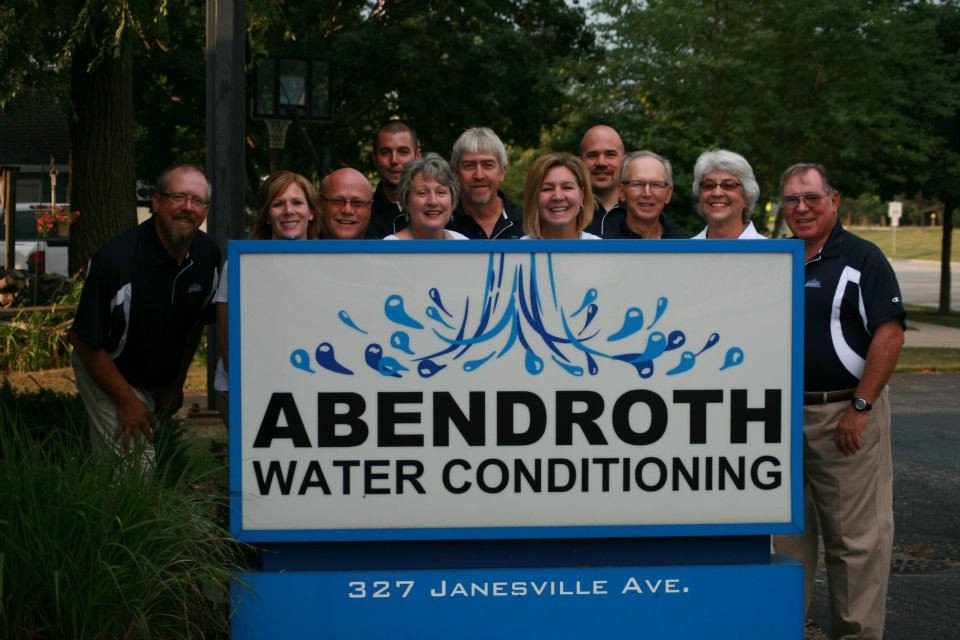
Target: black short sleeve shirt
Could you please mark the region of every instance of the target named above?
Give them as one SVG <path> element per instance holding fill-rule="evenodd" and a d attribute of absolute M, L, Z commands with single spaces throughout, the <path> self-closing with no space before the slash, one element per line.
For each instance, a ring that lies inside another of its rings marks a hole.
<path fill-rule="evenodd" d="M 903 326 L 906 316 L 899 286 L 891 265 L 877 246 L 844 230 L 838 221 L 818 256 L 808 262 L 805 269 L 805 360 L 804 389 L 808 391 L 830 391 L 855 388 L 861 378 L 868 349 L 874 332 L 879 325 L 891 320 L 898 320 Z"/>
<path fill-rule="evenodd" d="M 91 259 L 72 328 L 79 338 L 89 345 L 106 350 L 129 384 L 150 388 L 169 383 L 178 373 L 188 335 L 198 323 L 209 324 L 214 321 L 214 308 L 211 302 L 218 284 L 221 255 L 219 248 L 205 233 L 198 231 L 194 237 L 188 255 L 180 265 L 167 253 L 160 241 L 153 218 L 107 242 Z"/>

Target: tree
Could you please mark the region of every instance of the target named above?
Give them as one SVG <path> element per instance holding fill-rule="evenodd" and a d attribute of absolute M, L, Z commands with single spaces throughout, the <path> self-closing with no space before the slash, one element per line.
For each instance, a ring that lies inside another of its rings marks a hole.
<path fill-rule="evenodd" d="M 506 142 L 526 146 L 536 145 L 544 128 L 559 120 L 570 106 L 564 77 L 557 72 L 566 59 L 589 52 L 593 41 L 583 9 L 545 0 L 469 0 L 465 2 L 434 0 L 380 2 L 372 11 L 367 3 L 357 0 L 334 3 L 287 3 L 269 22 L 251 25 L 251 50 L 278 55 L 311 55 L 330 59 L 334 65 L 334 123 L 310 127 L 318 146 L 329 151 L 331 164 L 370 167 L 374 132 L 391 116 L 408 120 L 419 133 L 423 148 L 448 156 L 452 144 L 467 126 L 491 126 Z M 288 163 L 309 157 L 299 145 L 295 124 L 288 134 Z"/>
<path fill-rule="evenodd" d="M 135 179 L 133 147 L 132 53 L 133 39 L 162 19 L 153 4 L 144 0 L 106 0 L 99 2 L 76 0 L 54 0 L 42 3 L 35 0 L 10 0 L 0 11 L 0 64 L 4 74 L 4 83 L 0 87 L 0 105 L 28 86 L 40 88 L 54 99 L 62 100 L 69 115 L 71 147 L 71 206 L 83 213 L 71 230 L 70 267 L 72 272 L 82 267 L 93 252 L 106 240 L 135 223 Z"/>
<path fill-rule="evenodd" d="M 595 5 L 608 18 L 602 40 L 611 45 L 593 94 L 610 105 L 610 117 L 634 145 L 660 151 L 672 159 L 681 184 L 690 182 L 690 169 L 700 151 L 721 146 L 742 153 L 752 164 L 767 198 L 775 195 L 780 171 L 796 161 L 820 161 L 830 169 L 841 190 L 853 196 L 869 190 L 888 197 L 927 177 L 944 148 L 944 139 L 932 123 L 957 103 L 943 61 L 931 58 L 927 46 L 935 34 L 936 21 L 913 10 L 915 4 L 885 0 L 860 0 L 838 3 L 827 0 L 774 0 L 762 3 L 745 3 L 728 0 L 654 0 L 641 4 L 623 0 L 602 0 Z"/>

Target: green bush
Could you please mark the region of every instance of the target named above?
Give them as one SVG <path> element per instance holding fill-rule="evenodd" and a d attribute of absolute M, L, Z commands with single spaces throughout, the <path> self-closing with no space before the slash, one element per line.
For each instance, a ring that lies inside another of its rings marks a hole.
<path fill-rule="evenodd" d="M 44 312 L 33 312 L 21 311 L 11 320 L 0 322 L 0 370 L 21 372 L 64 367 L 69 365 L 69 348 L 67 337 L 73 318 L 73 313 L 55 310 L 58 305 L 77 305 L 83 282 L 77 276 L 70 281 L 70 288 L 51 303 L 54 307 L 54 311 Z"/>
<path fill-rule="evenodd" d="M 228 629 L 230 576 L 239 559 L 240 547 L 216 521 L 218 500 L 203 494 L 201 480 L 185 466 L 160 462 L 156 473 L 143 473 L 138 466 L 91 454 L 82 412 L 77 426 L 77 407 L 58 395 L 33 394 L 40 412 L 25 411 L 30 404 L 7 389 L 0 389 L 0 638 L 152 638 L 225 636 Z M 41 413 L 56 417 L 58 409 L 67 423 L 56 429 L 35 420 Z M 173 431 L 165 459 L 182 457 L 182 447 Z"/>

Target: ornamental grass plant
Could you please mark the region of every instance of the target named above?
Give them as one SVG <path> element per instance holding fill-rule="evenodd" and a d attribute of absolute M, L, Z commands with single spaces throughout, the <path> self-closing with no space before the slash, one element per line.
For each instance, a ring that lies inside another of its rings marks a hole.
<path fill-rule="evenodd" d="M 220 504 L 191 464 L 183 464 L 185 445 L 174 435 L 158 448 L 158 470 L 145 474 L 137 465 L 91 453 L 82 402 L 76 397 L 48 393 L 17 395 L 8 387 L 0 388 L 0 638 L 156 638 L 227 637 L 229 626 L 229 588 L 232 572 L 240 558 L 240 547 L 216 521 Z M 45 423 L 52 418 L 65 421 L 58 424 Z"/>

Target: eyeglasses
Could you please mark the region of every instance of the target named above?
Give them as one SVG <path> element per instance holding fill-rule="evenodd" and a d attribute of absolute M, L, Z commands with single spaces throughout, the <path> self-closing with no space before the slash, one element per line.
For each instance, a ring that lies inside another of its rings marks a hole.
<path fill-rule="evenodd" d="M 664 181 L 625 180 L 620 183 L 631 190 L 643 191 L 649 188 L 651 192 L 661 192 L 671 185 Z"/>
<path fill-rule="evenodd" d="M 328 203 L 334 207 L 339 209 L 344 207 L 349 203 L 353 209 L 362 209 L 372 205 L 372 200 L 363 200 L 355 198 L 351 199 L 339 198 L 328 198 L 320 195 L 321 200 Z"/>
<path fill-rule="evenodd" d="M 203 209 L 208 207 L 210 203 L 209 199 L 202 198 L 195 196 L 191 196 L 180 192 L 168 193 L 158 192 L 159 195 L 168 199 L 178 205 L 182 205 L 189 200 L 196 208 Z"/>
<path fill-rule="evenodd" d="M 802 194 L 786 196 L 782 196 L 782 204 L 785 209 L 791 210 L 796 208 L 803 200 L 809 208 L 815 208 L 826 196 L 822 194 L 812 193 L 808 193 L 806 194 Z"/>
<path fill-rule="evenodd" d="M 700 183 L 700 190 L 703 192 L 711 192 L 718 186 L 724 191 L 733 191 L 742 186 L 741 183 L 730 179 L 729 179 L 718 182 L 713 180 L 705 180 Z"/>

